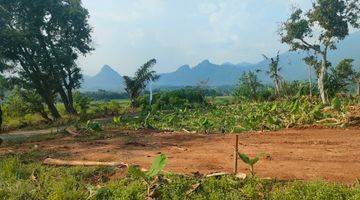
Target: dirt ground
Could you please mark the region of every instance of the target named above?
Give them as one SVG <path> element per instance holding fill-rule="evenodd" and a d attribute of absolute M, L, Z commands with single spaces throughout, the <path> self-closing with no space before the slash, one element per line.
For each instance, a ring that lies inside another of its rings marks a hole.
<path fill-rule="evenodd" d="M 215 172 L 233 172 L 233 154 L 235 143 L 235 135 L 208 135 L 181 133 L 159 133 L 146 131 L 146 132 L 123 133 L 113 132 L 116 136 L 106 140 L 90 141 L 82 142 L 71 137 L 54 140 L 24 144 L 19 147 L 0 147 L 0 154 L 11 152 L 22 152 L 36 147 L 40 150 L 53 150 L 63 153 L 70 153 L 69 159 L 99 161 L 120 161 L 133 164 L 137 164 L 145 168 L 149 167 L 154 157 L 160 153 L 164 153 L 168 156 L 169 160 L 166 170 L 175 173 L 191 174 L 197 172 L 205 174 Z M 341 182 L 348 184 L 354 183 L 360 176 L 360 129 L 351 129 L 347 130 L 341 129 L 291 129 L 261 134 L 240 134 L 240 151 L 254 156 L 263 152 L 264 156 L 255 167 L 258 176 L 264 178 L 275 178 L 283 180 L 296 179 L 313 180 L 324 179 L 322 180 Z M 239 172 L 249 173 L 245 165 L 239 160 Z"/>

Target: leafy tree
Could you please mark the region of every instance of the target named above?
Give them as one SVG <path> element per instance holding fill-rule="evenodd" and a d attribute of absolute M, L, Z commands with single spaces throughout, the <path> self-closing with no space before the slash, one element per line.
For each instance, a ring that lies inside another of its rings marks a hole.
<path fill-rule="evenodd" d="M 336 93 L 341 92 L 348 92 L 349 86 L 353 83 L 355 72 L 353 69 L 353 65 L 352 64 L 354 60 L 352 59 L 344 59 L 334 68 L 331 69 L 327 79 L 326 84 L 328 91 L 329 96 L 334 96 Z"/>
<path fill-rule="evenodd" d="M 99 91 L 91 92 L 85 92 L 81 94 L 85 96 L 86 96 L 94 100 L 95 101 L 100 101 L 98 100 L 106 101 L 118 99 L 127 99 L 128 97 L 127 93 L 126 92 L 122 92 L 120 93 L 103 90 L 97 90 Z"/>
<path fill-rule="evenodd" d="M 149 81 L 154 81 L 160 78 L 160 76 L 156 74 L 156 72 L 152 70 L 152 68 L 156 63 L 156 59 L 152 59 L 146 63 L 137 70 L 134 77 L 133 78 L 126 76 L 123 77 L 125 81 L 126 88 L 125 89 L 129 96 L 131 103 L 131 107 L 135 108 L 139 106 L 138 102 L 138 98 L 143 90 L 145 89 Z"/>
<path fill-rule="evenodd" d="M 312 9 L 311 9 L 305 13 L 300 9 L 295 9 L 288 20 L 282 24 L 280 31 L 281 41 L 289 45 L 291 51 L 303 50 L 312 53 L 317 60 L 320 56 L 321 61 L 317 61 L 319 64 L 319 69 L 317 69 L 318 81 L 318 86 L 322 102 L 326 104 L 328 103 L 328 98 L 326 95 L 325 81 L 327 74 L 327 70 L 330 65 L 328 58 L 328 51 L 336 49 L 336 44 L 348 36 L 350 26 L 356 28 L 360 28 L 359 17 L 360 8 L 358 0 L 316 0 L 313 4 Z"/>
<path fill-rule="evenodd" d="M 282 84 L 283 78 L 280 74 L 281 69 L 279 66 L 280 57 L 279 52 L 277 52 L 277 56 L 274 58 L 270 58 L 265 55 L 262 56 L 265 58 L 265 59 L 270 61 L 269 66 L 269 70 L 265 72 L 270 76 L 270 77 L 273 81 L 275 87 L 275 91 L 276 95 L 280 95 Z"/>
<path fill-rule="evenodd" d="M 91 29 L 88 23 L 88 11 L 82 7 L 81 0 L 0 0 L 0 68 L 8 68 L 11 66 L 16 66 L 14 70 L 19 77 L 20 85 L 25 89 L 34 89 L 45 103 L 55 119 L 60 118 L 60 114 L 55 106 L 55 96 L 59 93 L 66 108 L 69 113 L 74 113 L 72 103 L 72 94 L 71 90 L 77 88 L 81 79 L 80 72 L 76 66 L 75 61 L 80 54 L 84 55 L 91 51 Z"/>
<path fill-rule="evenodd" d="M 74 93 L 74 99 L 75 105 L 79 107 L 80 109 L 81 114 L 84 115 L 85 115 L 87 111 L 90 107 L 90 106 L 92 99 L 89 97 L 82 94 L 78 91 Z"/>
<path fill-rule="evenodd" d="M 40 96 L 33 90 L 21 90 L 20 93 L 22 99 L 26 106 L 28 110 L 28 112 L 35 113 L 37 113 L 41 115 L 43 119 L 44 119 L 49 122 L 52 121 L 48 116 L 48 113 L 46 112 L 46 108 Z"/>
<path fill-rule="evenodd" d="M 244 72 L 240 78 L 239 83 L 235 91 L 235 96 L 238 97 L 247 97 L 253 100 L 257 100 L 258 92 L 260 88 L 262 85 L 258 79 L 258 78 L 255 72 L 250 72 L 246 73 Z"/>
<path fill-rule="evenodd" d="M 22 98 L 21 91 L 20 87 L 16 86 L 12 89 L 12 90 L 9 95 L 6 99 L 4 107 L 6 107 L 5 111 L 6 110 L 7 111 L 6 116 L 23 118 L 28 112 L 28 109 Z"/>

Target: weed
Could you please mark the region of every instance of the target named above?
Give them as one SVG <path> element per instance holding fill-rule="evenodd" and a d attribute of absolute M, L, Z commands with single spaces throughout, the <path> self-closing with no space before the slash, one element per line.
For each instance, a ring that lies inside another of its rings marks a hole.
<path fill-rule="evenodd" d="M 137 178 L 142 179 L 145 183 L 147 187 L 147 197 L 151 197 L 155 196 L 156 189 L 157 189 L 159 185 L 163 184 L 163 180 L 159 175 L 166 165 L 167 161 L 167 157 L 163 154 L 161 154 L 155 158 L 153 162 L 149 171 L 145 172 L 142 171 L 138 168 L 133 166 L 129 168 L 129 173 L 133 176 Z"/>
<path fill-rule="evenodd" d="M 253 177 L 254 176 L 255 176 L 254 166 L 260 159 L 260 155 L 256 156 L 253 158 L 249 158 L 249 156 L 245 154 L 243 154 L 239 152 L 237 152 L 238 157 L 246 164 L 249 166 L 250 171 Z"/>

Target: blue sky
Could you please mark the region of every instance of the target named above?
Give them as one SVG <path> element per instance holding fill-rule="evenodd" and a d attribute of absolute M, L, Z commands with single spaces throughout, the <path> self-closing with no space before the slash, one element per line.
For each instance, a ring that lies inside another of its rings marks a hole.
<path fill-rule="evenodd" d="M 279 42 L 277 31 L 279 24 L 286 19 L 294 6 L 305 8 L 311 7 L 311 0 L 100 0 L 83 0 L 83 4 L 90 12 L 90 23 L 94 30 L 93 36 L 95 51 L 85 57 L 80 59 L 79 64 L 85 73 L 92 75 L 99 71 L 102 65 L 107 64 L 111 66 L 122 75 L 130 75 L 141 65 L 151 58 L 155 58 L 159 61 L 155 68 L 159 72 L 168 72 L 173 71 L 183 64 L 195 65 L 203 60 L 208 59 L 212 62 L 220 64 L 226 62 L 238 63 L 243 62 L 256 62 L 262 59 L 261 54 L 273 55 L 278 50 L 285 51 L 286 47 Z"/>

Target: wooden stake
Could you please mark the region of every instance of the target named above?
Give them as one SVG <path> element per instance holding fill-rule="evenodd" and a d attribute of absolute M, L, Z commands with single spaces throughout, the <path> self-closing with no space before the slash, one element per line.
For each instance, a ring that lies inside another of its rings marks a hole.
<path fill-rule="evenodd" d="M 236 144 L 235 142 L 234 157 L 234 174 L 237 174 L 238 170 L 238 157 L 237 153 L 238 151 L 239 135 L 236 135 L 236 140 L 235 138 Z"/>

